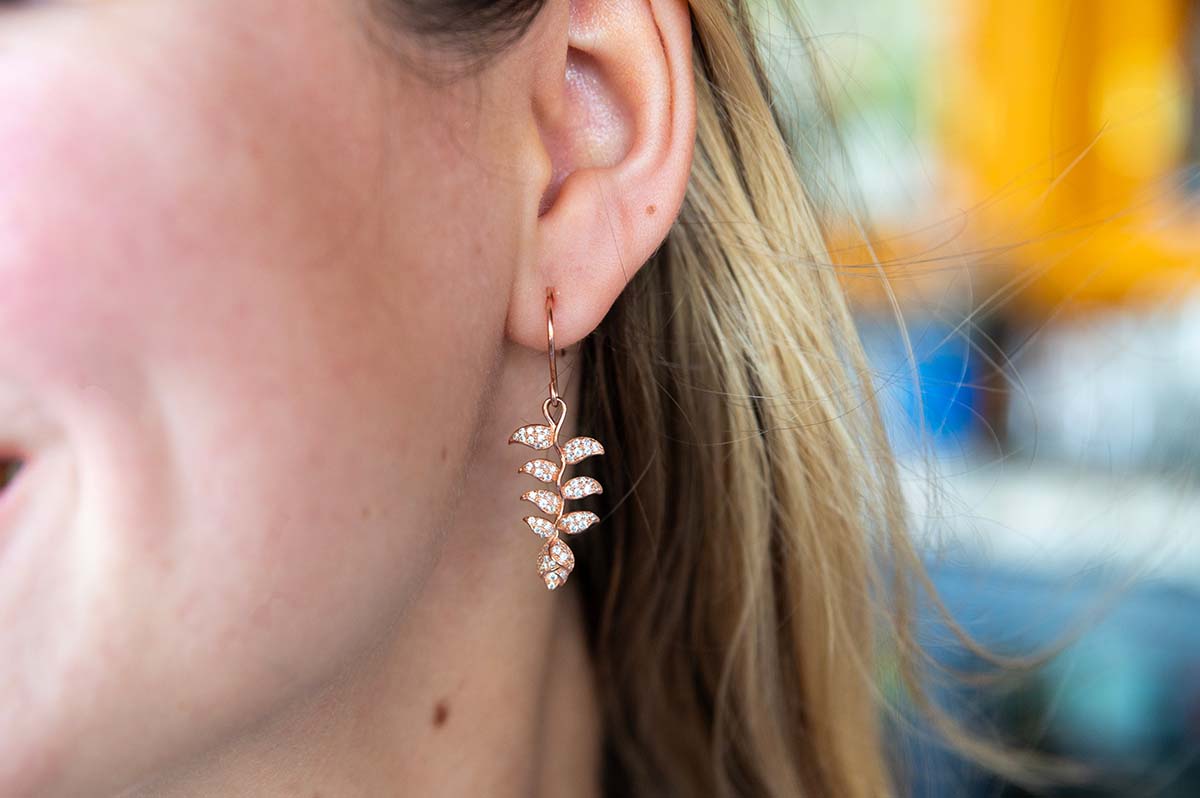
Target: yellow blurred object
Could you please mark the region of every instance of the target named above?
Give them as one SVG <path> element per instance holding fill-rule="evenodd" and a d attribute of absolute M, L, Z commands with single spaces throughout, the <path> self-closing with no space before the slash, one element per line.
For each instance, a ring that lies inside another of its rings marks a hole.
<path fill-rule="evenodd" d="M 971 201 L 982 203 L 987 239 L 1024 245 L 1012 250 L 1013 267 L 1038 277 L 1030 283 L 1030 299 L 1056 305 L 1071 297 L 1121 301 L 1174 289 L 1200 275 L 1200 236 L 1192 206 L 1177 178 L 1185 164 L 1192 114 L 1191 82 L 1185 58 L 1187 21 L 1181 0 L 952 0 L 945 11 L 965 21 L 951 48 L 946 72 L 947 102 L 943 110 L 946 150 L 963 177 L 963 188 Z"/>
<path fill-rule="evenodd" d="M 1176 293 L 1200 279 L 1200 221 L 1184 179 L 1192 158 L 1194 78 L 1189 74 L 1189 4 L 1178 0 L 941 0 L 936 4 L 951 25 L 941 71 L 931 78 L 939 91 L 939 130 L 948 168 L 946 191 L 949 206 L 963 208 L 963 230 L 956 244 L 963 253 L 982 252 L 993 268 L 984 270 L 983 292 L 1020 285 L 1025 304 L 1059 307 L 1067 301 L 1132 302 Z M 922 258 L 919 236 L 900 247 L 882 245 L 881 260 L 896 256 L 903 272 L 937 271 L 938 255 Z M 862 248 L 842 250 L 838 263 L 868 261 Z"/>

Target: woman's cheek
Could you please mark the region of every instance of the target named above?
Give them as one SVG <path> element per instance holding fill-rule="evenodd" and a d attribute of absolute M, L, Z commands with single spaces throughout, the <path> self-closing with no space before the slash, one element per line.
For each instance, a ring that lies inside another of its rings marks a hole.
<path fill-rule="evenodd" d="M 195 246 L 185 246 L 188 227 L 198 230 L 211 222 L 201 201 L 185 210 L 176 188 L 188 180 L 186 159 L 177 165 L 185 171 L 168 178 L 170 165 L 150 155 L 155 137 L 174 141 L 178 150 L 182 131 L 157 124 L 151 96 L 138 103 L 127 85 L 110 74 L 90 77 L 78 66 L 46 58 L 36 82 L 22 81 L 20 68 L 5 78 L 6 64 L 0 60 L 0 205 L 0 352 L 0 370 L 36 370 L 76 382 L 87 369 L 153 340 L 160 320 L 174 310 L 180 289 L 197 287 L 186 271 L 200 253 Z"/>
<path fill-rule="evenodd" d="M 455 483 L 427 465 L 469 446 L 469 423 L 434 439 L 426 432 L 439 418 L 471 418 L 474 384 L 444 396 L 447 379 L 480 380 L 487 354 L 463 355 L 467 324 L 499 326 L 504 303 L 495 302 L 492 320 L 446 314 L 453 285 L 445 282 L 447 205 L 435 195 L 442 166 L 425 157 L 408 162 L 413 208 L 392 199 L 390 224 L 405 235 L 400 247 L 383 252 L 372 226 L 382 120 L 370 117 L 357 77 L 339 73 L 339 59 L 284 31 L 304 53 L 266 64 L 272 46 L 231 35 L 212 42 L 192 28 L 145 28 L 128 48 L 95 27 L 73 26 L 70 36 L 17 37 L 7 21 L 0 26 L 0 387 L 21 385 L 22 402 L 57 429 L 53 450 L 64 471 L 28 492 L 52 510 L 16 527 L 19 546 L 0 547 L 0 680 L 24 696 L 29 712 L 0 716 L 0 749 L 69 741 L 96 752 L 134 736 L 149 741 L 146 758 L 261 715 L 299 684 L 324 677 L 378 632 L 415 591 L 443 531 Z M 197 15 L 238 12 L 236 2 L 186 3 Z M 172 3 L 113 3 L 115 8 L 180 8 Z M 424 135 L 393 112 L 399 135 Z M 260 13 L 288 20 L 275 4 L 261 3 Z"/>
<path fill-rule="evenodd" d="M 5 34 L 0 62 L 0 381 L 28 388 L 37 412 L 54 421 L 72 452 L 82 486 L 75 515 L 92 537 L 86 552 L 65 546 L 43 564 L 46 576 L 74 556 L 100 558 L 82 571 L 104 574 L 106 585 L 75 585 L 116 595 L 130 585 L 149 587 L 155 578 L 175 577 L 181 602 L 193 600 L 188 586 L 226 574 L 236 586 L 239 567 L 265 564 L 256 576 L 265 583 L 285 575 L 274 566 L 295 565 L 297 578 L 314 575 L 334 540 L 300 535 L 331 511 L 312 485 L 337 486 L 338 474 L 327 464 L 340 454 L 323 445 L 310 419 L 335 411 L 333 390 L 313 396 L 301 384 L 331 377 L 322 371 L 339 330 L 314 318 L 331 292 L 317 290 L 322 254 L 347 241 L 343 223 L 329 205 L 345 206 L 351 169 L 319 190 L 306 183 L 324 170 L 304 151 L 314 145 L 271 104 L 277 101 L 300 113 L 306 105 L 264 91 L 253 82 L 281 70 L 244 62 L 257 56 L 214 48 L 207 62 L 195 52 L 163 74 L 147 74 L 148 53 L 73 49 L 61 38 L 51 48 Z M 50 558 L 48 542 L 74 532 L 46 529 L 37 557 Z M 113 42 L 99 35 L 82 40 L 107 46 Z M 347 158 L 329 146 L 325 161 Z M 307 487 L 296 483 L 297 472 L 313 478 Z M 341 118 L 352 128 L 352 112 L 342 109 Z"/>

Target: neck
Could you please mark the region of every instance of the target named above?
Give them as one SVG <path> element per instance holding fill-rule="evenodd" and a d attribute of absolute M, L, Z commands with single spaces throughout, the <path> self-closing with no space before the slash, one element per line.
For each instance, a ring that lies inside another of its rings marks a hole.
<path fill-rule="evenodd" d="M 521 389 L 497 391 L 496 419 L 481 421 L 479 450 L 464 476 L 463 500 L 419 596 L 369 655 L 359 658 L 323 689 L 284 709 L 213 754 L 136 793 L 162 797 L 203 795 L 326 798 L 380 795 L 488 796 L 492 798 L 569 795 L 585 798 L 599 795 L 599 722 L 576 585 L 570 581 L 551 593 L 536 571 L 536 555 L 543 542 L 520 521 L 533 508 L 517 498 L 533 480 L 516 472 L 529 448 L 504 443 L 516 426 L 541 420 L 540 400 L 528 388 L 539 380 L 525 372 Z M 560 435 L 572 434 L 570 419 Z"/>

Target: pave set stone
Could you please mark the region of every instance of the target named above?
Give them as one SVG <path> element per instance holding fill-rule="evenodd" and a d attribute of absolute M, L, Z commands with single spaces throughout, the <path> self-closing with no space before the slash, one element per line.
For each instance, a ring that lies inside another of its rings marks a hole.
<path fill-rule="evenodd" d="M 536 534 L 542 537 L 552 537 L 555 533 L 555 526 L 550 520 L 537 516 L 526 516 L 524 520 Z"/>
<path fill-rule="evenodd" d="M 577 534 L 583 531 L 595 523 L 599 520 L 598 516 L 594 513 L 590 511 L 578 511 L 565 514 L 558 522 L 558 528 L 563 531 L 569 534 Z"/>
<path fill-rule="evenodd" d="M 510 436 L 509 443 L 521 443 L 537 450 L 549 449 L 553 444 L 553 430 L 550 426 L 535 424 L 521 427 Z"/>
<path fill-rule="evenodd" d="M 589 456 L 604 453 L 603 446 L 595 439 L 584 436 L 570 439 L 562 448 L 564 464 L 575 464 Z"/>
<path fill-rule="evenodd" d="M 551 461 L 544 459 L 536 459 L 525 463 L 521 468 L 520 471 L 535 477 L 544 482 L 555 482 L 558 476 L 560 469 L 559 465 Z"/>
<path fill-rule="evenodd" d="M 554 590 L 565 582 L 574 566 L 574 557 L 573 553 L 566 543 L 558 539 L 550 539 L 543 547 L 538 556 L 538 571 L 542 576 L 548 589 Z"/>
<path fill-rule="evenodd" d="M 565 499 L 580 499 L 590 495 L 602 493 L 603 492 L 601 484 L 595 479 L 591 477 L 582 476 L 573 478 L 562 485 L 562 494 Z"/>
<path fill-rule="evenodd" d="M 528 490 L 522 494 L 521 499 L 530 501 L 537 505 L 542 511 L 548 514 L 557 514 L 562 506 L 562 498 L 559 494 L 549 490 Z"/>

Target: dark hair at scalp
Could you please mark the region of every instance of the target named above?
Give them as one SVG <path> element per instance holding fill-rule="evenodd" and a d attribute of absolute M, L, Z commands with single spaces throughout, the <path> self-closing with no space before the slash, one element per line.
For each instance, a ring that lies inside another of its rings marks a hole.
<path fill-rule="evenodd" d="M 454 73 L 456 77 L 477 71 L 522 38 L 545 5 L 545 0 L 367 0 L 375 15 L 387 31 L 401 30 L 413 35 L 424 44 L 434 45 L 442 56 L 447 56 L 461 67 Z"/>

